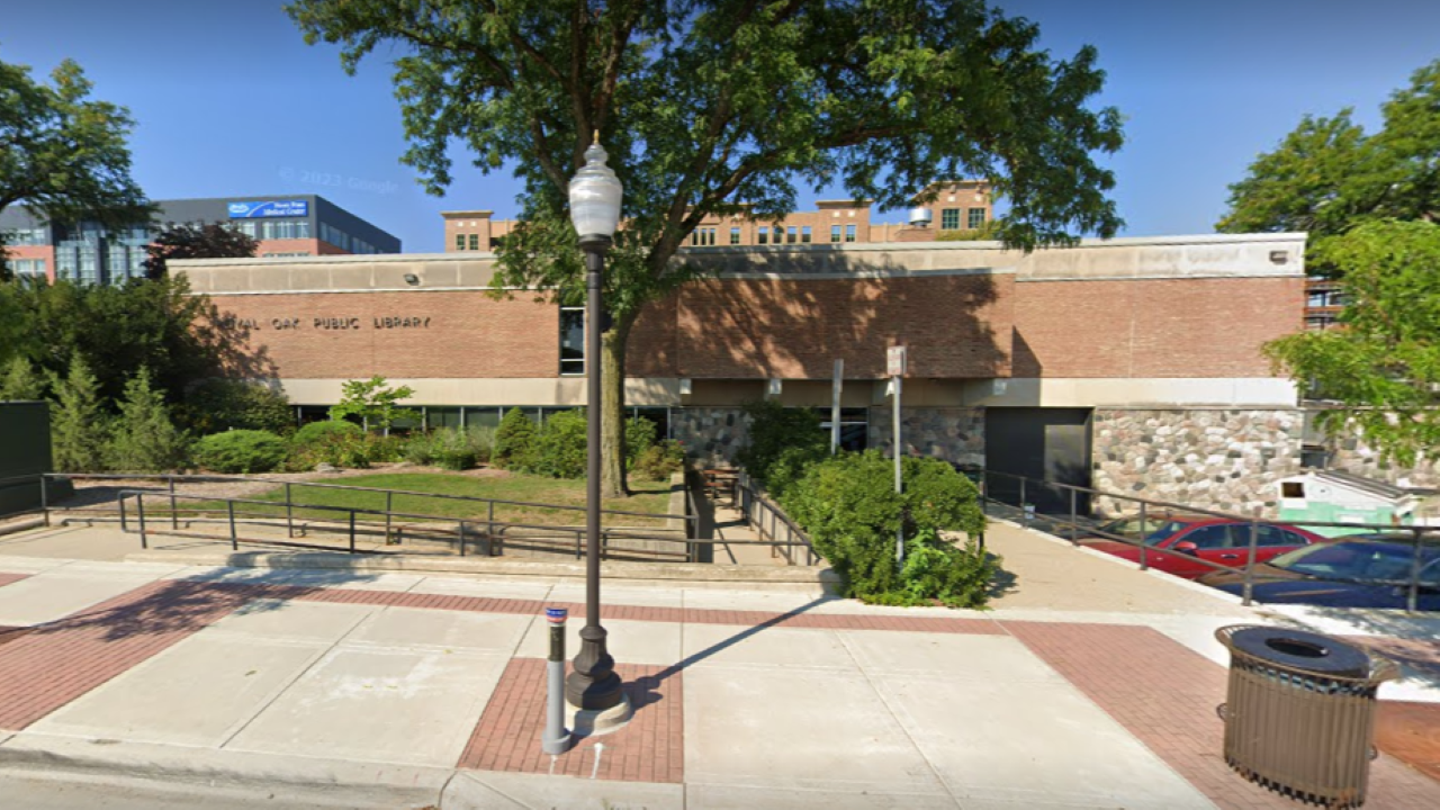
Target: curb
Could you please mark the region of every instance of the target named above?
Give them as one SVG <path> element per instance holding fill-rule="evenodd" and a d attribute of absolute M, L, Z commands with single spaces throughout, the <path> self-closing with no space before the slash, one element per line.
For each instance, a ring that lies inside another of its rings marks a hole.
<path fill-rule="evenodd" d="M 82 778 L 131 782 L 150 781 L 173 787 L 178 783 L 213 790 L 263 791 L 296 800 L 313 799 L 317 807 L 398 808 L 436 805 L 456 771 L 451 768 L 342 761 L 299 756 L 225 751 L 156 744 L 65 737 L 21 732 L 0 744 L 0 772 L 51 778 Z"/>

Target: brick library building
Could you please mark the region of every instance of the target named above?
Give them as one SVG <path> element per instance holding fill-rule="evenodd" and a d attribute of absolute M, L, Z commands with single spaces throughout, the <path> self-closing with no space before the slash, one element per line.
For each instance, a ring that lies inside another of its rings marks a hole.
<path fill-rule="evenodd" d="M 885 378 L 887 348 L 905 344 L 909 359 L 901 412 L 904 452 L 1156 499 L 1255 513 L 1274 500 L 1272 482 L 1301 468 L 1304 422 L 1293 383 L 1276 375 L 1260 347 L 1304 327 L 1305 234 L 1210 235 L 1098 240 L 1026 253 L 963 237 L 988 223 L 992 209 L 982 187 L 963 184 L 946 187 L 933 204 L 938 217 L 916 214 L 909 225 L 872 224 L 866 205 L 829 203 L 779 222 L 717 221 L 703 225 L 681 258 L 704 265 L 711 273 L 645 310 L 629 338 L 625 403 L 706 464 L 730 462 L 747 438 L 741 405 L 772 397 L 787 406 L 816 409 L 829 431 L 835 361 L 843 361 L 840 421 L 845 447 L 890 450 L 892 409 Z M 541 302 L 524 290 L 503 301 L 486 294 L 495 271 L 491 248 L 512 226 L 482 210 L 445 213 L 445 254 L 327 255 L 172 262 L 239 327 L 267 377 L 279 382 L 302 418 L 318 418 L 339 398 L 343 381 L 379 374 L 415 390 L 413 405 L 431 427 L 495 426 L 506 409 L 519 406 L 536 415 L 585 405 L 584 311 Z"/>

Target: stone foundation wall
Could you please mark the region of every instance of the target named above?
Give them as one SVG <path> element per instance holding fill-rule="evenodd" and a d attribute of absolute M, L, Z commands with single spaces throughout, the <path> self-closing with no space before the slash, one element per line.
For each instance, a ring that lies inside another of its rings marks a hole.
<path fill-rule="evenodd" d="M 1098 490 L 1228 512 L 1262 516 L 1274 515 L 1277 504 L 1276 480 L 1300 472 L 1300 454 L 1304 420 L 1300 410 L 1179 409 L 1095 409 L 1092 437 L 1093 487 Z M 1136 511 L 1136 504 L 1100 496 L 1094 505 L 1097 515 Z"/>
<path fill-rule="evenodd" d="M 1382 461 L 1379 453 L 1367 444 L 1356 429 L 1350 429 L 1337 436 L 1322 436 L 1322 444 L 1325 449 L 1324 466 L 1328 469 L 1382 481 L 1400 486 L 1440 488 L 1440 465 L 1436 461 L 1420 459 L 1412 466 L 1401 466 L 1392 461 Z"/>
<path fill-rule="evenodd" d="M 739 407 L 694 407 L 690 408 L 672 408 L 670 412 L 671 436 L 682 443 L 687 457 L 693 459 L 698 466 L 732 466 L 736 464 L 735 455 L 748 441 L 748 420 Z"/>
<path fill-rule="evenodd" d="M 984 412 L 983 408 L 906 408 L 902 407 L 902 440 L 906 454 L 938 458 L 965 466 L 983 467 L 985 463 Z M 890 455 L 893 442 L 892 406 L 872 406 L 869 411 L 868 446 Z"/>

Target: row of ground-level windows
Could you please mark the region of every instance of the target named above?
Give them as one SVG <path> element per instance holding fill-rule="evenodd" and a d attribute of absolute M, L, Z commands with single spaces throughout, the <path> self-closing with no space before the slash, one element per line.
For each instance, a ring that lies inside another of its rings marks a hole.
<path fill-rule="evenodd" d="M 495 429 L 511 407 L 518 407 L 532 420 L 541 424 L 548 415 L 574 409 L 569 407 L 535 406 L 407 406 L 420 413 L 420 421 L 397 421 L 391 428 L 397 432 L 406 432 L 422 427 L 431 430 L 443 428 L 458 429 Z M 868 408 L 841 408 L 840 448 L 852 451 L 864 450 L 867 446 Z M 678 438 L 676 427 L 683 419 L 683 409 L 663 407 L 633 407 L 626 409 L 631 417 L 648 419 L 656 425 L 658 438 Z M 327 420 L 329 416 L 329 406 L 295 405 L 297 424 Z M 827 408 L 812 408 L 821 421 L 821 429 L 827 437 L 831 432 L 831 410 Z"/>

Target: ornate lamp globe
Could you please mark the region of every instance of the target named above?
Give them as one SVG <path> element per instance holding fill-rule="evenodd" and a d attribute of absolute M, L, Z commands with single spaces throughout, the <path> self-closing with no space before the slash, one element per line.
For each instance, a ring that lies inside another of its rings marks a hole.
<path fill-rule="evenodd" d="M 622 194 L 622 185 L 612 170 L 606 165 L 607 153 L 597 142 L 586 149 L 585 156 L 587 162 L 570 182 L 569 195 L 572 221 L 580 238 L 597 236 L 611 238 L 618 227 Z"/>

